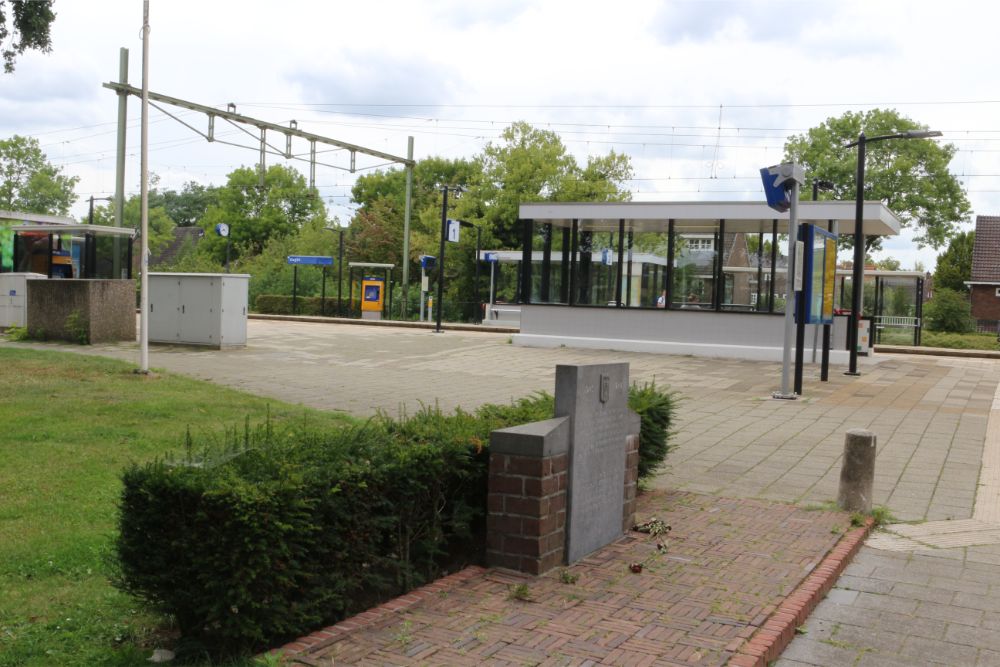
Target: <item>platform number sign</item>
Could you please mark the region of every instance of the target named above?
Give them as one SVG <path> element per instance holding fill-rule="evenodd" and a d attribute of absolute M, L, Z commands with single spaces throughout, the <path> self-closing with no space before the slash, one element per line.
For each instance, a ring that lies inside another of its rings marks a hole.
<path fill-rule="evenodd" d="M 460 236 L 460 221 L 448 219 L 447 224 L 447 239 L 449 242 L 458 243 Z"/>

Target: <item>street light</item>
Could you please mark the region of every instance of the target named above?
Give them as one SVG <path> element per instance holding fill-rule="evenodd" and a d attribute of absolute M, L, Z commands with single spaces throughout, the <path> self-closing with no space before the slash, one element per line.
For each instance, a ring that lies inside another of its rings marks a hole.
<path fill-rule="evenodd" d="M 874 142 L 895 139 L 919 139 L 943 136 L 940 131 L 920 130 L 911 130 L 903 132 L 868 138 L 862 130 L 857 141 L 845 145 L 844 148 L 858 147 L 856 188 L 856 213 L 854 239 L 854 258 L 852 272 L 852 307 L 848 334 L 850 362 L 849 369 L 845 374 L 854 376 L 861 375 L 857 370 L 857 359 L 858 327 L 861 316 L 864 258 L 863 210 L 864 200 L 864 186 L 866 151 L 866 144 Z"/>
<path fill-rule="evenodd" d="M 467 191 L 463 186 L 449 186 L 445 185 L 440 187 L 443 197 L 442 201 L 441 232 L 438 262 L 438 288 L 437 301 L 438 301 L 435 333 L 442 333 L 443 298 L 445 243 L 448 230 L 447 210 L 448 194 L 449 190 L 457 194 Z"/>

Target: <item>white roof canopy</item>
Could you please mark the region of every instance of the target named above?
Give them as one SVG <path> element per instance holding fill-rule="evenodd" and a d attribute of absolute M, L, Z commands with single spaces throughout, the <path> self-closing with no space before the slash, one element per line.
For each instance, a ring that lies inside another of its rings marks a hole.
<path fill-rule="evenodd" d="M 16 233 L 27 232 L 40 232 L 50 234 L 66 234 L 83 235 L 88 234 L 132 237 L 136 236 L 136 230 L 126 227 L 114 227 L 73 223 L 65 224 L 16 224 L 6 227 Z"/>
<path fill-rule="evenodd" d="M 708 232 L 717 231 L 719 220 L 724 220 L 726 232 L 764 233 L 771 232 L 773 220 L 779 221 L 779 227 L 787 228 L 788 214 L 778 213 L 762 202 L 636 202 L 568 203 L 537 202 L 520 204 L 518 217 L 561 227 L 570 226 L 575 218 L 582 231 L 617 232 L 620 220 L 624 219 L 627 230 L 639 232 L 667 232 L 668 221 L 674 220 L 677 233 Z M 856 203 L 852 201 L 803 201 L 798 204 L 798 223 L 814 223 L 825 228 L 830 221 L 838 221 L 840 234 L 854 233 Z M 866 236 L 891 236 L 899 233 L 902 221 L 880 201 L 865 201 L 863 207 L 863 231 Z"/>

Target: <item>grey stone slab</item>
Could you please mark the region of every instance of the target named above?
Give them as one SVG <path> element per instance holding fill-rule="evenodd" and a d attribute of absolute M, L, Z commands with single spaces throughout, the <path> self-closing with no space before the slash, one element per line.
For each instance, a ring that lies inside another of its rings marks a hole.
<path fill-rule="evenodd" d="M 844 646 L 827 642 L 831 640 L 814 641 L 806 636 L 800 636 L 795 639 L 782 654 L 783 658 L 799 661 L 809 665 L 823 666 L 834 665 L 853 665 L 862 651 L 854 646 Z"/>
<path fill-rule="evenodd" d="M 629 364 L 618 364 L 562 365 L 556 366 L 555 413 L 557 417 L 567 417 L 569 425 L 569 468 L 567 500 L 566 559 L 570 564 L 620 537 L 623 506 L 622 486 L 625 470 L 625 440 L 633 421 L 628 412 Z"/>
<path fill-rule="evenodd" d="M 569 448 L 569 421 L 567 416 L 496 430 L 490 434 L 491 453 L 537 457 L 547 457 L 567 453 Z"/>
<path fill-rule="evenodd" d="M 930 662 L 958 667 L 964 665 L 974 665 L 978 655 L 978 651 L 975 647 L 965 646 L 951 642 L 936 640 L 930 640 L 918 637 L 910 636 L 905 641 L 899 652 L 901 656 L 908 657 L 923 664 Z"/>

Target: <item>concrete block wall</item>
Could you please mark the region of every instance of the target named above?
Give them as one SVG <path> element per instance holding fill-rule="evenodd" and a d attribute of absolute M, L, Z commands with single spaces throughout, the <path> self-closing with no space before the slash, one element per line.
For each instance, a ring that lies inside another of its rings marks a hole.
<path fill-rule="evenodd" d="M 135 283 L 130 280 L 88 280 L 80 279 L 64 280 L 58 279 L 52 280 L 44 279 L 27 281 L 26 325 L 30 335 L 34 337 L 80 342 L 80 334 L 85 333 L 90 343 L 125 341 L 134 341 L 136 336 L 135 299 Z"/>
<path fill-rule="evenodd" d="M 635 519 L 637 506 L 639 449 L 640 439 L 638 433 L 627 436 L 625 442 L 625 451 L 626 461 L 624 485 L 622 533 L 628 532 L 636 523 Z"/>

